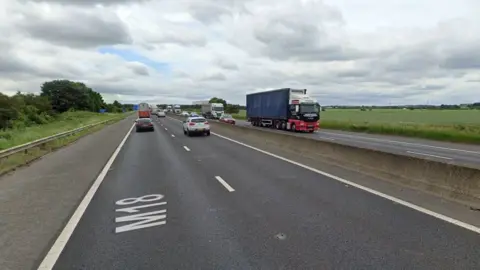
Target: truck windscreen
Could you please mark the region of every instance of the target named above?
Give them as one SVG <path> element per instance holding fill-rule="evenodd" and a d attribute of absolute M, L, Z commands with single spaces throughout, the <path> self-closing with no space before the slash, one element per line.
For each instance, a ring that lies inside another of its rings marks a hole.
<path fill-rule="evenodd" d="M 320 106 L 316 104 L 301 104 L 300 107 L 300 113 L 318 113 L 320 109 Z"/>
<path fill-rule="evenodd" d="M 223 111 L 223 107 L 213 107 L 213 109 L 212 107 L 213 111 Z"/>

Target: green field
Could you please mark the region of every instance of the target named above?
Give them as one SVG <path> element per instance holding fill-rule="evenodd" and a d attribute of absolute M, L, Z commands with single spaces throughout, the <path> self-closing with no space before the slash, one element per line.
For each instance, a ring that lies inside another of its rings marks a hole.
<path fill-rule="evenodd" d="M 371 111 L 362 111 L 358 109 L 328 109 L 325 111 L 321 112 L 320 126 L 321 128 L 351 131 L 405 136 L 422 138 L 445 141 L 459 142 L 480 144 L 480 110 L 413 110 L 391 109 L 374 109 Z M 234 115 L 235 118 L 241 119 L 245 119 L 245 111 L 243 110 L 238 114 Z"/>
<path fill-rule="evenodd" d="M 115 113 L 106 113 L 104 114 L 89 112 L 78 111 L 80 112 L 65 112 L 56 117 L 57 118 L 48 124 L 36 125 L 30 127 L 9 129 L 4 131 L 0 131 L 0 150 L 6 149 L 14 146 L 19 145 L 35 140 L 53 135 L 62 132 L 74 129 L 83 126 L 111 119 L 121 117 L 121 114 Z"/>

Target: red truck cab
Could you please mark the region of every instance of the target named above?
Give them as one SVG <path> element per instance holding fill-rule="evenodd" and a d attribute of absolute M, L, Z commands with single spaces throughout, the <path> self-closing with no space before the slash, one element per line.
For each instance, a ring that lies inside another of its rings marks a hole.
<path fill-rule="evenodd" d="M 150 118 L 151 116 L 151 115 L 150 111 L 138 111 L 138 117 L 141 118 Z"/>

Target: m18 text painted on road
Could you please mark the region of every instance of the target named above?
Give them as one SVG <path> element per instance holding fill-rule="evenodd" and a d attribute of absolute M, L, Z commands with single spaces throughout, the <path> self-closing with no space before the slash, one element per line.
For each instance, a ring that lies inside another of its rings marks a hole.
<path fill-rule="evenodd" d="M 145 195 L 141 197 L 131 198 L 127 198 L 117 201 L 115 205 L 122 206 L 128 206 L 120 209 L 116 209 L 116 212 L 122 212 L 132 214 L 120 217 L 115 218 L 116 223 L 132 222 L 128 224 L 116 227 L 115 232 L 118 233 L 141 229 L 156 226 L 166 225 L 166 209 L 162 209 L 148 212 L 140 212 L 152 207 L 157 207 L 161 206 L 165 207 L 167 203 L 166 201 L 161 201 L 164 197 L 164 195 L 158 194 L 152 194 L 148 195 Z"/>

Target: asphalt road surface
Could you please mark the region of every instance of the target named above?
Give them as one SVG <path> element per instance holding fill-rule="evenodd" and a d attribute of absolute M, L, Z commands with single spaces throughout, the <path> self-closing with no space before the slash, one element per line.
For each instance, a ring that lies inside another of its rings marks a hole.
<path fill-rule="evenodd" d="M 449 163 L 473 167 L 480 168 L 480 146 L 476 145 L 442 142 L 435 141 L 416 138 L 409 138 L 397 136 L 381 135 L 330 130 L 323 130 L 321 129 L 313 134 L 298 134 L 296 135 L 311 137 L 319 140 L 330 141 L 334 141 L 342 144 L 361 147 L 386 152 L 416 157 Z M 251 126 L 251 123 L 241 120 L 236 120 L 237 125 L 247 126 Z"/>
<path fill-rule="evenodd" d="M 55 264 L 54 269 L 480 269 L 480 238 L 478 234 L 355 188 L 348 188 L 343 184 L 313 172 L 215 136 L 206 137 L 188 137 L 183 134 L 180 122 L 170 119 L 155 119 L 155 132 L 132 133 L 119 153 Z"/>

